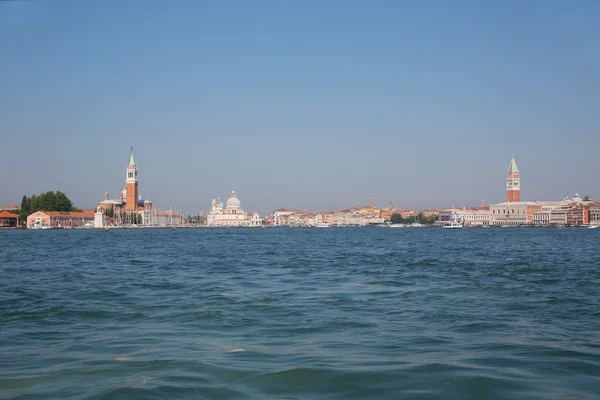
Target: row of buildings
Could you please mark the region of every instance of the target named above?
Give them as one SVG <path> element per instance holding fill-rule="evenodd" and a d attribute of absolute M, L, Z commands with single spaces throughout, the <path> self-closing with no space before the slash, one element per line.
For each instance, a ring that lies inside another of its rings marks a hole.
<path fill-rule="evenodd" d="M 275 226 L 297 226 L 301 227 L 338 226 L 370 226 L 381 225 L 390 221 L 393 214 L 400 214 L 404 217 L 416 215 L 421 213 L 427 216 L 437 211 L 429 210 L 418 212 L 411 210 L 394 209 L 391 200 L 387 209 L 381 209 L 375 206 L 373 197 L 371 197 L 369 205 L 359 206 L 347 209 L 325 212 L 313 212 L 297 210 L 291 210 L 283 208 L 275 210 L 272 216 L 267 218 L 265 222 L 270 225 Z"/>
<path fill-rule="evenodd" d="M 419 211 L 394 209 L 391 200 L 386 210 L 376 207 L 372 196 L 369 205 L 328 212 L 313 212 L 278 208 L 269 217 L 261 218 L 258 213 L 249 214 L 243 208 L 234 190 L 224 205 L 220 198 L 213 199 L 210 212 L 205 216 L 204 222 L 207 227 L 259 227 L 264 225 L 277 226 L 319 227 L 332 226 L 364 226 L 381 225 L 389 222 L 394 214 L 399 214 L 404 218 L 417 215 L 438 216 L 438 223 L 442 225 L 457 222 L 466 226 L 511 226 L 534 225 L 538 226 L 583 225 L 600 225 L 600 203 L 593 202 L 588 198 L 583 199 L 576 193 L 571 199 L 567 196 L 560 201 L 521 201 L 520 173 L 513 155 L 509 165 L 506 181 L 506 201 L 486 207 L 484 203 L 475 208 L 455 208 Z M 102 228 L 110 226 L 172 226 L 184 224 L 183 214 L 167 210 L 156 210 L 150 200 L 143 200 L 139 193 L 138 169 L 131 149 L 126 170 L 125 185 L 116 199 L 111 199 L 107 190 L 95 209 L 78 212 L 65 212 L 39 211 L 27 216 L 27 227 L 35 229 L 89 227 Z M 13 227 L 18 225 L 18 215 L 10 212 L 4 207 L 0 212 L 0 227 Z"/>
<path fill-rule="evenodd" d="M 520 190 L 520 179 L 519 172 L 514 155 L 508 168 L 506 183 L 506 202 L 494 204 L 489 207 L 469 208 L 459 209 L 455 208 L 440 210 L 438 220 L 442 224 L 448 224 L 452 222 L 458 222 L 466 226 L 565 226 L 600 225 L 600 203 L 594 202 L 589 198 L 583 199 L 577 193 L 570 199 L 567 195 L 560 201 L 521 201 Z"/>

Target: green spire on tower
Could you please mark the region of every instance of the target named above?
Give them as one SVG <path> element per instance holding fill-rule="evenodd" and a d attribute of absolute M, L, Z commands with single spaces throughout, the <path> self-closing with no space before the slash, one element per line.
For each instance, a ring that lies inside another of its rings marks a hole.
<path fill-rule="evenodd" d="M 129 162 L 129 166 L 136 166 L 133 154 L 133 147 L 131 147 Z"/>
<path fill-rule="evenodd" d="M 515 159 L 513 154 L 513 156 L 510 163 L 508 171 L 508 174 L 512 174 L 519 173 Z"/>

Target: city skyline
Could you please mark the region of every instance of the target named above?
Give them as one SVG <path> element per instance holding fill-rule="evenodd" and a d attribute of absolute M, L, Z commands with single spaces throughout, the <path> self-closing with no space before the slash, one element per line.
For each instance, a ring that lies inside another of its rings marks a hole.
<path fill-rule="evenodd" d="M 390 200 L 401 209 L 432 208 L 503 202 L 506 165 L 514 153 L 522 175 L 522 200 L 559 200 L 568 192 L 600 198 L 596 152 L 600 139 L 596 105 L 600 103 L 600 56 L 598 52 L 600 4 L 584 1 L 577 5 L 541 2 L 489 4 L 404 4 L 383 1 L 371 6 L 360 2 L 284 4 L 273 2 L 228 5 L 183 3 L 170 7 L 164 3 L 135 1 L 122 4 L 3 2 L 0 6 L 0 34 L 10 40 L 0 43 L 0 50 L 10 62 L 0 64 L 1 101 L 0 126 L 2 148 L 9 149 L 0 160 L 0 204 L 18 203 L 23 195 L 61 189 L 80 207 L 94 207 L 107 188 L 112 195 L 122 188 L 127 150 L 133 145 L 140 173 L 140 194 L 159 207 L 172 207 L 192 213 L 209 210 L 211 198 L 237 191 L 248 211 L 266 215 L 280 207 L 320 211 L 341 209 L 367 203 L 371 195 L 383 209 Z"/>

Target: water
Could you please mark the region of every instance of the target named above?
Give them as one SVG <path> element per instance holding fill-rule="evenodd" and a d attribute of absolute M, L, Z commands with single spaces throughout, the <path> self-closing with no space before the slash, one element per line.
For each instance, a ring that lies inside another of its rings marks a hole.
<path fill-rule="evenodd" d="M 396 399 L 400 398 L 505 399 L 600 399 L 600 230 L 527 228 L 446 230 L 431 228 L 384 229 L 380 228 L 276 229 L 238 229 L 18 231 L 0 231 L 0 398 L 37 399 L 264 399 Z"/>

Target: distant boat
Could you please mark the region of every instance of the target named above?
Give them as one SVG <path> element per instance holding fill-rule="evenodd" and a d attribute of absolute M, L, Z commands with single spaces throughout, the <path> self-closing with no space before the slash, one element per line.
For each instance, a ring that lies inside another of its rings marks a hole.
<path fill-rule="evenodd" d="M 407 227 L 403 224 L 390 224 L 389 227 L 392 228 L 402 228 Z"/>
<path fill-rule="evenodd" d="M 462 229 L 463 227 L 463 225 L 457 222 L 452 222 L 449 224 L 443 225 L 442 228 L 445 229 Z"/>
<path fill-rule="evenodd" d="M 597 225 L 591 225 L 587 227 L 589 228 L 587 229 L 594 229 L 600 227 Z"/>
<path fill-rule="evenodd" d="M 82 226 L 82 228 L 87 229 L 92 229 L 94 227 L 93 224 L 94 223 L 88 222 Z"/>
<path fill-rule="evenodd" d="M 320 223 L 315 226 L 315 227 L 320 228 L 329 228 L 330 226 L 329 224 L 325 223 Z"/>

